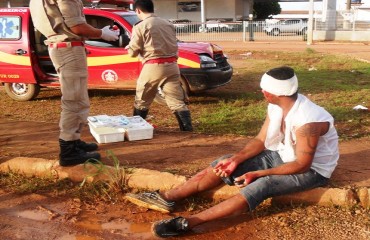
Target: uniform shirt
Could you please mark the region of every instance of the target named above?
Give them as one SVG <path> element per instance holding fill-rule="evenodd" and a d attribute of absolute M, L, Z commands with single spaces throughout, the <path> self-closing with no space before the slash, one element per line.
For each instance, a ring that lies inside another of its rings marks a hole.
<path fill-rule="evenodd" d="M 83 38 L 73 33 L 70 28 L 80 24 L 86 23 L 85 17 L 83 13 L 83 4 L 81 0 L 30 0 L 30 6 L 31 16 L 35 27 L 47 38 L 45 44 L 67 41 L 79 41 L 83 40 Z"/>
<path fill-rule="evenodd" d="M 134 57 L 141 56 L 143 62 L 152 59 L 164 58 L 173 57 L 177 57 L 177 52 L 178 50 L 176 34 L 174 26 L 168 21 L 151 14 L 150 16 L 139 22 L 133 27 L 133 31 L 131 40 L 129 44 L 128 52 L 130 56 Z"/>
<path fill-rule="evenodd" d="M 326 110 L 310 101 L 309 99 L 299 93 L 295 103 L 285 118 L 285 122 L 286 128 L 284 133 L 280 132 L 283 114 L 282 109 L 278 106 L 273 104 L 269 104 L 268 109 L 268 114 L 270 121 L 267 132 L 265 143 L 267 149 L 278 152 L 283 162 L 290 162 L 296 160 L 295 146 L 296 144 L 296 130 L 305 124 L 313 122 L 329 122 L 330 125 L 327 133 L 322 136 L 320 136 L 311 167 L 314 170 L 325 177 L 329 179 L 337 164 L 337 160 L 339 159 L 338 136 L 334 124 L 334 119 Z"/>

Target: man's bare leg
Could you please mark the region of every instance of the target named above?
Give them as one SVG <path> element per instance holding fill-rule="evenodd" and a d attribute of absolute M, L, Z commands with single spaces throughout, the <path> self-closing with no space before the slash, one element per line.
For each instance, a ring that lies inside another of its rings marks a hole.
<path fill-rule="evenodd" d="M 224 201 L 208 209 L 197 214 L 186 217 L 187 221 L 188 219 L 189 229 L 190 229 L 196 226 L 204 223 L 210 221 L 234 215 L 239 215 L 244 212 L 248 208 L 248 204 L 246 200 L 241 194 L 237 194 L 231 198 Z"/>
<path fill-rule="evenodd" d="M 174 201 L 180 200 L 197 193 L 211 189 L 217 186 L 223 182 L 221 178 L 215 175 L 212 167 L 209 167 L 200 172 L 183 184 L 173 189 L 161 193 L 163 197 L 167 200 Z M 214 206 L 206 210 L 194 215 L 187 217 L 189 224 L 190 228 L 209 221 L 214 220 L 228 216 L 240 214 L 248 208 L 248 204 L 245 198 L 241 194 L 237 194 L 237 195 Z"/>
<path fill-rule="evenodd" d="M 197 193 L 205 191 L 213 188 L 219 185 L 223 182 L 221 178 L 215 175 L 212 167 L 208 167 L 194 176 L 184 183 L 172 189 L 160 192 L 164 199 L 171 201 L 177 201 L 185 198 Z"/>
<path fill-rule="evenodd" d="M 194 176 L 183 184 L 176 187 L 166 191 L 160 193 L 166 200 L 175 201 L 180 200 L 197 193 L 211 189 L 219 185 L 223 182 L 221 178 L 214 173 L 212 167 L 208 167 Z M 243 213 L 248 208 L 248 204 L 245 198 L 240 194 L 238 194 L 233 197 L 218 204 L 206 210 L 194 215 L 192 215 L 186 218 L 189 224 L 189 228 L 191 228 L 206 222 L 218 219 L 229 216 L 236 215 Z"/>

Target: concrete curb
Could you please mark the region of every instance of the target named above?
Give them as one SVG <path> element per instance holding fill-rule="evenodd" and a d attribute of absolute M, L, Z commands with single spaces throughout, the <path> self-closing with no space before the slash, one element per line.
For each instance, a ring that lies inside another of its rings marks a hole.
<path fill-rule="evenodd" d="M 100 180 L 107 181 L 114 181 L 114 174 L 117 170 L 110 166 L 98 166 L 90 164 L 84 165 L 78 165 L 70 167 L 60 167 L 57 160 L 50 160 L 38 158 L 32 158 L 18 157 L 0 164 L 0 172 L 6 172 L 10 171 L 22 173 L 27 176 L 50 177 L 57 179 L 69 178 L 74 182 L 80 182 L 84 181 L 93 182 Z M 336 206 L 351 207 L 357 205 L 367 208 L 370 207 L 370 188 L 363 187 L 358 189 L 320 188 L 310 190 L 298 193 L 275 197 L 272 199 L 272 203 L 285 205 L 288 204 L 313 204 L 323 206 Z M 157 171 L 139 168 L 122 170 L 128 187 L 143 190 L 169 189 L 183 183 L 187 180 L 186 177 L 164 172 Z M 218 201 L 227 199 L 233 196 L 239 192 L 239 188 L 232 186 L 223 186 L 200 194 L 200 196 L 206 198 Z"/>

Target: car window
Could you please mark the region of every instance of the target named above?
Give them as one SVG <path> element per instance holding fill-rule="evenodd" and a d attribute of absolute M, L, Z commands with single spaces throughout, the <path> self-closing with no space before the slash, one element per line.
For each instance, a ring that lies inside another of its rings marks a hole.
<path fill-rule="evenodd" d="M 125 14 L 120 14 L 120 16 L 126 20 L 131 26 L 134 26 L 137 22 L 141 21 L 140 20 L 136 14 L 129 15 Z"/>
<path fill-rule="evenodd" d="M 12 17 L 13 16 L 8 16 L 4 17 L 0 17 L 0 40 L 15 40 L 20 39 L 21 35 L 21 18 L 16 16 Z"/>
<path fill-rule="evenodd" d="M 130 40 L 128 36 L 127 31 L 123 26 L 121 26 L 116 22 L 109 18 L 99 16 L 89 15 L 85 15 L 87 23 L 96 28 L 100 29 L 106 26 L 111 26 L 115 25 L 119 27 L 120 33 L 119 40 L 115 41 L 108 41 L 101 39 L 89 39 L 85 41 L 85 43 L 92 46 L 101 47 L 124 47 L 129 44 L 129 40 Z"/>

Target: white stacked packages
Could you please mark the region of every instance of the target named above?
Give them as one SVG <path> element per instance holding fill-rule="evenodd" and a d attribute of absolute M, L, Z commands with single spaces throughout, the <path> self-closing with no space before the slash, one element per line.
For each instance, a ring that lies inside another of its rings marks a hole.
<path fill-rule="evenodd" d="M 98 143 L 107 143 L 124 141 L 125 126 L 129 124 L 128 118 L 122 115 L 117 116 L 99 115 L 96 116 L 91 116 L 87 119 L 89 123 L 90 131 Z"/>
<path fill-rule="evenodd" d="M 88 120 L 91 133 L 97 141 L 99 143 L 104 143 L 117 142 L 124 141 L 125 135 L 129 141 L 132 141 L 145 139 L 149 139 L 153 138 L 153 126 L 151 125 L 139 116 L 128 117 L 121 115 L 116 116 L 100 115 L 88 117 Z"/>
<path fill-rule="evenodd" d="M 128 140 L 131 141 L 147 139 L 149 139 L 153 138 L 153 130 L 154 130 L 153 126 L 141 117 L 139 116 L 135 116 L 131 117 L 128 117 L 130 123 L 126 126 L 125 130 L 125 134 Z"/>
<path fill-rule="evenodd" d="M 94 137 L 98 143 L 108 143 L 124 141 L 124 139 L 125 129 L 119 128 L 104 127 L 100 127 L 96 128 L 89 124 L 91 133 Z"/>

